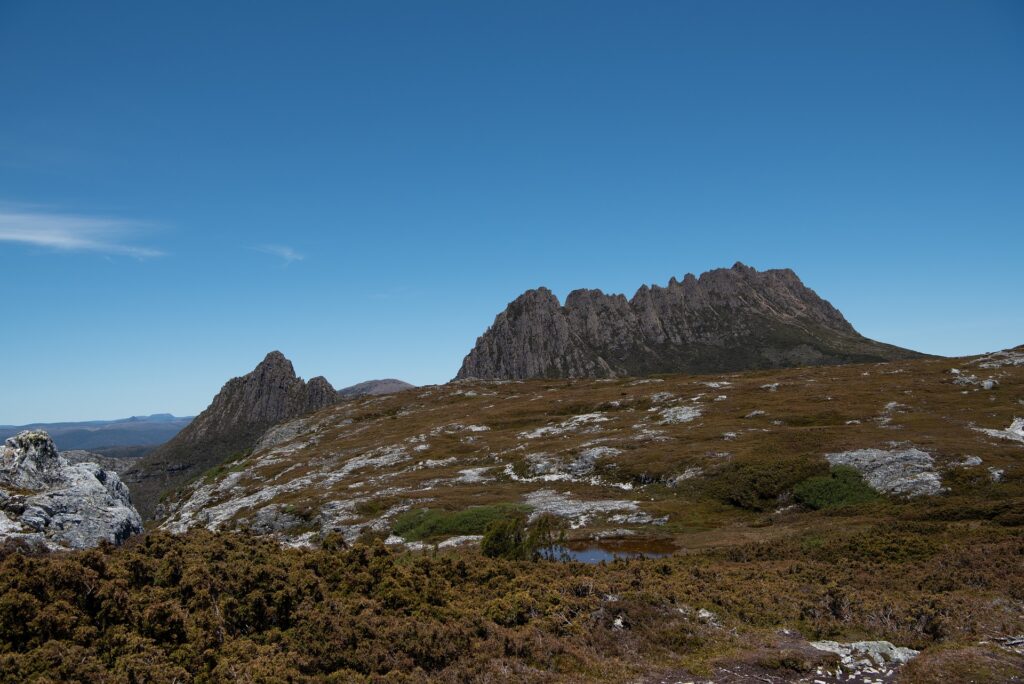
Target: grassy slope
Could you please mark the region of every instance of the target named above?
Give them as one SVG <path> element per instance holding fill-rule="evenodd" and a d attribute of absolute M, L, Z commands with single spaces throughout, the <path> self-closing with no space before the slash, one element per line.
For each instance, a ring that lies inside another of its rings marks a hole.
<path fill-rule="evenodd" d="M 843 525 L 856 525 L 881 519 L 966 517 L 1010 520 L 1023 502 L 1021 444 L 986 436 L 972 427 L 1003 428 L 1024 411 L 1024 366 L 980 370 L 960 361 L 929 359 L 878 364 L 811 368 L 712 376 L 665 376 L 654 381 L 537 381 L 510 383 L 463 382 L 345 403 L 316 414 L 316 431 L 232 465 L 232 478 L 208 493 L 207 507 L 278 488 L 277 494 L 231 513 L 221 527 L 247 527 L 257 509 L 269 505 L 290 506 L 304 522 L 286 534 L 296 535 L 325 526 L 346 529 L 386 519 L 388 510 L 425 508 L 459 511 L 475 505 L 525 504 L 532 493 L 546 489 L 574 501 L 631 501 L 652 518 L 669 517 L 663 526 L 611 522 L 608 515 L 594 515 L 570 534 L 580 537 L 617 530 L 669 538 L 679 548 L 696 548 L 773 537 L 836 524 L 830 513 L 787 508 L 791 488 L 802 480 L 828 473 L 824 454 L 849 449 L 910 444 L 933 454 L 947 493 L 905 501 L 886 498 L 845 511 Z M 621 453 L 599 457 L 592 474 L 573 481 L 522 481 L 539 455 L 564 469 L 587 445 L 615 448 Z M 997 376 L 1001 385 L 992 391 L 954 384 L 948 371 L 955 364 L 982 377 Z M 664 408 L 698 406 L 703 414 L 691 423 L 659 425 Z M 605 420 L 530 439 L 523 434 L 595 413 Z M 353 468 L 354 459 L 391 448 L 402 454 L 396 462 Z M 346 516 L 320 516 L 339 501 L 356 504 Z M 965 468 L 956 465 L 969 455 L 982 457 L 983 465 Z M 991 482 L 989 467 L 1006 471 L 1003 483 Z M 470 482 L 463 470 L 483 467 L 479 480 Z M 765 493 L 751 498 L 751 481 Z M 697 476 L 670 484 L 687 471 Z M 658 400 L 659 392 L 676 398 Z M 776 392 L 762 388 L 778 383 Z"/>

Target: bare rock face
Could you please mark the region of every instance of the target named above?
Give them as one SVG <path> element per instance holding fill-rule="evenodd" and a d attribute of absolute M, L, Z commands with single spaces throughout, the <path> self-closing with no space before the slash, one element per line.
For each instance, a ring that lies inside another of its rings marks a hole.
<path fill-rule="evenodd" d="M 778 367 L 901 359 L 921 356 L 915 352 L 877 342 L 859 335 L 837 309 L 811 290 L 789 269 L 759 272 L 738 262 L 730 269 L 717 269 L 696 277 L 688 274 L 681 283 L 673 278 L 666 288 L 642 286 L 629 301 L 622 295 L 607 295 L 598 290 L 576 290 L 568 295 L 564 307 L 546 287 L 528 291 L 509 304 L 466 357 L 456 378 L 519 379 L 542 377 L 609 377 L 678 372 L 719 372 Z"/>
<path fill-rule="evenodd" d="M 80 549 L 93 547 L 103 541 L 119 544 L 132 535 L 142 531 L 142 520 L 131 503 L 128 490 L 115 473 L 103 469 L 95 463 L 72 463 L 59 455 L 50 436 L 45 431 L 25 431 L 8 439 L 0 450 L 0 539 L 21 541 L 51 549 Z"/>
<path fill-rule="evenodd" d="M 830 464 L 848 466 L 860 472 L 869 486 L 882 493 L 910 497 L 922 495 L 934 495 L 943 491 L 941 479 L 935 468 L 933 456 L 919 449 L 911 447 L 909 448 L 888 450 L 872 449 L 865 449 L 829 454 L 826 457 Z"/>
<path fill-rule="evenodd" d="M 144 516 L 149 517 L 156 512 L 160 493 L 181 485 L 190 479 L 252 448 L 263 433 L 276 424 L 313 412 L 338 402 L 338 393 L 324 377 L 315 377 L 307 382 L 297 377 L 290 361 L 277 350 L 268 354 L 252 372 L 228 381 L 206 409 L 173 439 L 146 456 L 133 468 L 124 474 Z"/>

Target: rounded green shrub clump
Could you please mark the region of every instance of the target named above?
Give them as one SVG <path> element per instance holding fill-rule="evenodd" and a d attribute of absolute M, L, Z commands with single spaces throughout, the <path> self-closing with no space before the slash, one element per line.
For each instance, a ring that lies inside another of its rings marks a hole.
<path fill-rule="evenodd" d="M 856 469 L 846 466 L 834 466 L 828 475 L 807 478 L 794 487 L 794 496 L 798 502 L 816 510 L 838 508 L 872 501 L 878 498 L 878 493 L 870 487 Z"/>

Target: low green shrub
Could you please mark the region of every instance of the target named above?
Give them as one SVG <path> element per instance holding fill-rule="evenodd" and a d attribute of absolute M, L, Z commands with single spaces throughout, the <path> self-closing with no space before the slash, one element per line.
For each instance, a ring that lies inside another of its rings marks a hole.
<path fill-rule="evenodd" d="M 857 470 L 848 466 L 834 466 L 828 475 L 807 478 L 795 486 L 793 492 L 797 501 L 813 509 L 833 509 L 873 501 L 880 496 L 865 481 Z"/>
<path fill-rule="evenodd" d="M 711 483 L 711 489 L 719 498 L 732 505 L 751 510 L 760 511 L 771 509 L 776 506 L 782 496 L 789 493 L 796 484 L 815 475 L 821 465 L 811 462 L 794 458 L 792 459 L 747 461 L 730 463 L 715 475 Z"/>
<path fill-rule="evenodd" d="M 392 527 L 393 533 L 409 541 L 427 540 L 452 535 L 476 535 L 484 533 L 492 523 L 521 515 L 524 511 L 524 507 L 507 504 L 471 507 L 460 511 L 451 511 L 436 509 L 419 509 L 405 512 L 397 516 Z"/>

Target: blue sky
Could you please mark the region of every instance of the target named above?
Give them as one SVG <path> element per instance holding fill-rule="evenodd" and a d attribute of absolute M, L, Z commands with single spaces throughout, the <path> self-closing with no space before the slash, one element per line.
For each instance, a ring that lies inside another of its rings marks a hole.
<path fill-rule="evenodd" d="M 1016 2 L 420 2 L 48 2 L 0 0 L 0 300 L 0 423 L 117 417 L 156 412 L 197 413 L 227 378 L 249 371 L 270 349 L 282 349 L 304 377 L 322 374 L 338 387 L 378 376 L 431 384 L 451 378 L 475 340 L 507 302 L 526 289 L 545 284 L 561 296 L 580 286 L 632 294 L 639 286 L 742 261 L 758 268 L 791 267 L 867 336 L 932 353 L 968 354 L 1024 343 L 1024 225 L 1024 3 Z"/>

